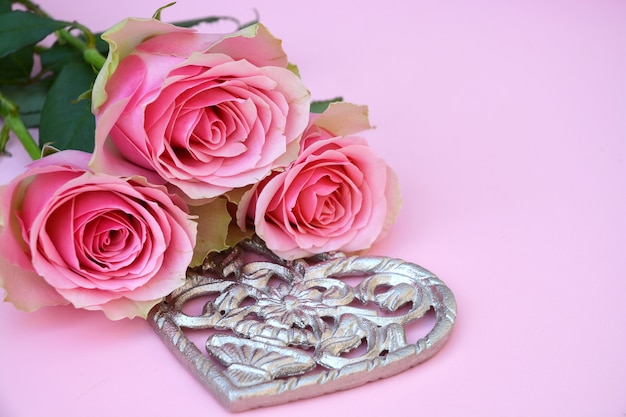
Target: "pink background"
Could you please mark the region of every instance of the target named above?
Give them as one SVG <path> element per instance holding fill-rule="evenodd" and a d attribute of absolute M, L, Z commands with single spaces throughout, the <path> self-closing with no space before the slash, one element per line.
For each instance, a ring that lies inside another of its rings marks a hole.
<path fill-rule="evenodd" d="M 178 20 L 213 14 L 233 15 L 244 21 L 254 18 L 254 7 L 273 33 L 284 40 L 285 49 L 317 100 L 341 94 L 349 101 L 369 105 L 372 123 L 378 127 L 366 136 L 399 175 L 405 202 L 398 223 L 373 252 L 411 260 L 438 274 L 455 292 L 459 308 L 457 325 L 449 344 L 433 359 L 402 374 L 355 389 L 301 402 L 247 412 L 251 416 L 376 415 L 411 414 L 429 416 L 625 416 L 626 408 L 626 2 L 604 0 L 586 1 L 327 1 L 303 2 L 258 0 L 230 1 L 183 0 L 163 14 L 164 20 Z M 108 321 L 102 314 L 59 307 L 23 314 L 7 303 L 0 303 L 0 416 L 215 416 L 228 414 L 177 361 L 142 320 Z M 148 17 L 164 0 L 128 1 L 41 0 L 41 6 L 59 19 L 76 19 L 96 30 L 103 30 L 129 15 Z M 14 158 L 0 157 L 0 183 L 8 182 L 28 161 L 15 140 L 8 146 Z"/>

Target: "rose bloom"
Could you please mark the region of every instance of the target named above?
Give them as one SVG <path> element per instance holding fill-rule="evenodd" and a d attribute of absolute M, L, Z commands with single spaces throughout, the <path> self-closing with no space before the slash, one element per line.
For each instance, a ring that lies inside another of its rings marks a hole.
<path fill-rule="evenodd" d="M 377 238 L 381 237 L 395 220 L 400 206 L 400 196 L 397 177 L 381 158 L 376 155 L 363 138 L 351 134 L 369 128 L 366 108 L 346 103 L 332 104 L 322 115 L 312 115 L 310 124 L 304 133 L 301 143 L 302 147 L 296 160 L 284 170 L 264 179 L 245 193 L 237 210 L 237 223 L 243 229 L 253 226 L 255 231 L 265 242 L 268 248 L 285 259 L 294 259 L 332 251 L 356 252 L 368 249 Z"/>
<path fill-rule="evenodd" d="M 197 225 L 187 213 L 186 206 L 180 197 L 169 195 L 164 187 L 150 185 L 141 177 L 122 178 L 89 172 L 87 165 L 91 155 L 78 151 L 62 151 L 33 162 L 28 170 L 0 189 L 0 284 L 6 291 L 6 298 L 18 308 L 29 311 L 45 306 L 71 303 L 77 308 L 102 311 L 111 319 L 142 317 L 163 297 L 184 283 L 186 269 L 192 257 Z"/>
<path fill-rule="evenodd" d="M 97 120 L 95 149 L 91 165 L 95 171 L 126 175 L 141 173 L 154 183 L 168 182 L 182 192 L 189 202 L 211 198 L 233 189 L 253 184 L 278 167 L 284 167 L 294 159 L 298 152 L 300 136 L 308 122 L 310 95 L 298 76 L 291 70 L 280 41 L 273 37 L 264 26 L 257 24 L 228 35 L 204 34 L 151 19 L 127 19 L 102 35 L 110 46 L 110 53 L 96 80 L 93 91 L 93 110 Z"/>

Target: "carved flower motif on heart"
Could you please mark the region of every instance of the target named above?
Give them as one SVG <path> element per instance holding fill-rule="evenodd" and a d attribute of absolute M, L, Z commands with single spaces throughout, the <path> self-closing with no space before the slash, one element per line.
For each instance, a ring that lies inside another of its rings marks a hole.
<path fill-rule="evenodd" d="M 324 293 L 316 288 L 307 288 L 305 280 L 297 280 L 290 286 L 282 283 L 276 287 L 268 287 L 266 291 L 262 293 L 257 302 L 261 316 L 265 319 L 268 324 L 283 328 L 290 328 L 295 326 L 303 329 L 310 326 L 317 335 L 325 328 L 326 324 L 319 315 L 319 312 L 327 307 L 324 303 Z"/>

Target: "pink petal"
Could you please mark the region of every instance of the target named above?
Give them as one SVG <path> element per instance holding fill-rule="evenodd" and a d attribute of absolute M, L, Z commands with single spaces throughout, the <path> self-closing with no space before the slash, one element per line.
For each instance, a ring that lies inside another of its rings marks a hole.
<path fill-rule="evenodd" d="M 14 304 L 16 308 L 26 311 L 33 311 L 45 306 L 62 305 L 70 304 L 56 290 L 45 282 L 42 277 L 38 276 L 35 272 L 23 269 L 6 261 L 3 256 L 0 256 L 0 286 L 6 291 L 5 300 Z"/>
<path fill-rule="evenodd" d="M 209 48 L 206 52 L 227 54 L 236 60 L 245 59 L 256 66 L 267 66 L 286 67 L 288 63 L 287 57 L 282 49 L 282 41 L 273 37 L 265 26 L 261 24 L 256 24 L 243 29 L 231 35 L 227 35 L 222 39 Z"/>

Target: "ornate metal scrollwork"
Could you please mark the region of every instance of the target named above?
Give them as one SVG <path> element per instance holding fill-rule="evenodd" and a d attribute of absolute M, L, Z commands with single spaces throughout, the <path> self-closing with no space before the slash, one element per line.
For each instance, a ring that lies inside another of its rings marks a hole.
<path fill-rule="evenodd" d="M 186 284 L 171 294 L 150 312 L 150 321 L 157 333 L 176 355 L 229 410 L 238 411 L 286 402 L 353 387 L 399 373 L 428 359 L 444 345 L 450 334 L 456 317 L 456 302 L 450 289 L 433 274 L 417 265 L 396 259 L 381 257 L 345 256 L 341 254 L 326 254 L 314 258 L 286 261 L 277 257 L 258 240 L 247 240 L 231 250 L 212 256 L 201 268 L 189 269 Z M 407 340 L 407 326 L 426 315 L 434 311 L 434 325 L 429 332 L 414 343 Z M 202 350 L 188 338 L 185 332 L 203 330 L 209 332 Z M 200 301 L 202 312 L 189 312 L 187 306 Z"/>

